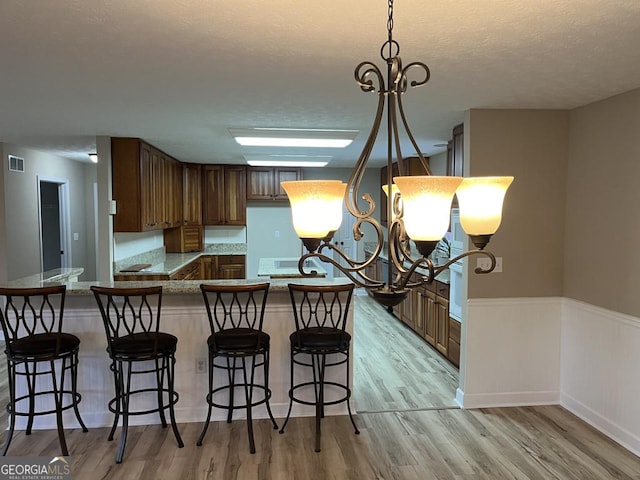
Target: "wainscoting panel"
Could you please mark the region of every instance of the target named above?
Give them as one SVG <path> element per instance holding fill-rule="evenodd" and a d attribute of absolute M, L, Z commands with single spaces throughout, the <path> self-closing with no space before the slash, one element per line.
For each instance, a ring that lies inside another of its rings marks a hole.
<path fill-rule="evenodd" d="M 463 354 L 460 369 L 461 383 L 456 400 L 465 408 L 550 404 L 559 403 L 560 369 L 560 331 L 562 298 L 541 298 L 472 299 L 468 301 L 466 320 L 463 325 Z"/>
<path fill-rule="evenodd" d="M 561 404 L 574 413 L 635 453 L 640 456 L 640 319 L 569 299 L 564 299 L 561 336 Z"/>

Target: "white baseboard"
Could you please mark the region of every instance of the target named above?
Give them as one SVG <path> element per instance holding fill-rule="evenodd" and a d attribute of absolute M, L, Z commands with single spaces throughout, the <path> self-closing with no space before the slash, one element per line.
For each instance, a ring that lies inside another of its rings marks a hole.
<path fill-rule="evenodd" d="M 508 407 L 543 405 L 551 405 L 560 403 L 560 397 L 559 392 L 555 391 L 541 392 L 519 392 L 503 393 L 481 394 L 466 395 L 459 387 L 456 392 L 455 402 L 462 408 L 468 409 L 477 408 Z"/>
<path fill-rule="evenodd" d="M 627 430 L 619 425 L 566 394 L 561 394 L 561 405 L 584 421 L 598 430 L 636 455 L 640 457 L 640 437 Z"/>

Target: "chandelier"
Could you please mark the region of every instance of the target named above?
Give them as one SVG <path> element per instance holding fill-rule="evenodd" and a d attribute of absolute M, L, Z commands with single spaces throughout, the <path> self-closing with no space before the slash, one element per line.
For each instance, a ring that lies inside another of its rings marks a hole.
<path fill-rule="evenodd" d="M 337 180 L 280 182 L 290 199 L 294 229 L 308 251 L 299 259 L 298 269 L 303 276 L 314 276 L 318 272 L 305 270 L 305 260 L 312 257 L 334 266 L 358 286 L 367 288 L 378 301 L 388 307 L 393 307 L 405 299 L 412 288 L 425 283 L 432 283 L 438 275 L 459 259 L 473 255 L 482 255 L 491 259 L 488 268 L 476 268 L 475 273 L 484 274 L 494 271 L 496 263 L 494 255 L 484 249 L 500 225 L 504 195 L 514 177 L 475 177 L 433 176 L 407 122 L 402 101 L 408 87 L 419 87 L 428 82 L 431 73 L 423 62 L 413 62 L 403 66 L 399 56 L 400 46 L 393 38 L 393 0 L 388 0 L 387 39 L 379 51 L 386 64 L 386 77 L 373 62 L 363 61 L 354 69 L 355 80 L 362 91 L 378 94 L 377 110 L 369 136 L 347 183 Z M 359 188 L 386 112 L 387 134 L 387 184 L 383 188 L 389 197 L 387 204 L 387 242 L 381 224 L 373 217 L 376 205 L 369 192 L 362 195 L 369 207 L 363 211 L 358 208 Z M 343 201 L 348 212 L 355 217 L 353 232 L 356 242 L 363 238 L 362 226 L 369 223 L 376 233 L 375 249 L 366 260 L 360 261 L 351 258 L 331 241 L 342 222 Z M 454 194 L 458 200 L 461 225 L 476 248 L 463 253 L 440 265 L 435 265 L 429 257 L 449 228 L 451 207 Z M 399 121 L 427 175 L 422 176 L 406 176 L 401 149 Z M 366 274 L 368 269 L 385 251 L 389 264 L 387 279 L 372 278 Z M 396 161 L 399 175 L 392 178 L 392 164 Z M 409 81 L 409 73 L 419 79 Z"/>

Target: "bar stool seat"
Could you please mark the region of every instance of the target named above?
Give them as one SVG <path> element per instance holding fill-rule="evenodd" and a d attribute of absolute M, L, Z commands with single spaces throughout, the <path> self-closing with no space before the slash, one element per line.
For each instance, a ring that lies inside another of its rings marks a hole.
<path fill-rule="evenodd" d="M 71 355 L 74 350 L 79 349 L 80 341 L 75 335 L 64 333 L 41 333 L 17 339 L 12 342 L 12 348 L 15 359 L 22 358 L 29 358 L 41 361 L 47 360 L 52 356 L 58 356 L 67 354 Z"/>
<path fill-rule="evenodd" d="M 123 359 L 134 358 L 138 360 L 158 358 L 175 353 L 177 345 L 177 338 L 173 335 L 162 332 L 144 332 L 140 333 L 136 333 L 112 339 L 110 350 L 112 356 Z"/>
<path fill-rule="evenodd" d="M 7 411 L 9 415 L 9 427 L 2 453 L 3 457 L 7 454 L 15 428 L 16 416 L 27 417 L 26 436 L 31 434 L 35 416 L 55 414 L 59 441 L 62 454 L 68 457 L 69 453 L 65 438 L 62 412 L 72 408 L 83 433 L 88 431 L 80 415 L 78 407 L 82 397 L 77 391 L 77 372 L 80 341 L 77 336 L 62 331 L 62 324 L 66 291 L 66 285 L 55 285 L 46 287 L 32 288 L 0 288 L 0 306 L 0 320 L 6 344 L 5 352 L 8 366 L 9 400 Z M 25 380 L 27 391 L 25 395 L 18 395 L 16 391 L 17 381 L 20 377 Z M 39 378 L 47 379 L 51 382 L 49 386 L 38 385 Z M 45 406 L 48 398 L 53 400 L 53 407 Z"/>

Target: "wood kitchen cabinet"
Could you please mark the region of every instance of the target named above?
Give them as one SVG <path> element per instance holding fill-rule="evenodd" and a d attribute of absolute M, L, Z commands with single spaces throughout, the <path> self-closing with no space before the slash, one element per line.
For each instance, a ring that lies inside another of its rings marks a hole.
<path fill-rule="evenodd" d="M 203 224 L 208 225 L 246 225 L 246 167 L 233 165 L 205 165 L 202 172 L 203 178 Z"/>
<path fill-rule="evenodd" d="M 285 181 L 294 181 L 302 179 L 302 168 L 268 167 L 249 167 L 247 170 L 247 200 L 260 200 L 283 201 L 289 200 L 286 193 L 281 187 L 280 182 Z"/>
<path fill-rule="evenodd" d="M 457 367 L 459 367 L 460 359 L 461 330 L 461 323 L 454 319 L 450 317 L 449 320 L 449 340 L 447 352 L 447 357 L 451 363 Z"/>
<path fill-rule="evenodd" d="M 202 186 L 201 165 L 185 163 L 182 166 L 182 175 L 183 195 L 182 199 L 183 205 L 183 225 L 194 226 L 198 226 L 202 225 Z"/>
<path fill-rule="evenodd" d="M 180 227 L 164 230 L 164 244 L 167 253 L 175 253 L 198 252 L 203 250 L 203 227 L 200 225 L 185 225 Z"/>
<path fill-rule="evenodd" d="M 201 257 L 202 279 L 207 280 L 245 279 L 246 273 L 246 259 L 245 255 L 208 255 Z"/>
<path fill-rule="evenodd" d="M 400 304 L 396 311 L 396 317 L 409 327 L 445 357 L 451 361 L 450 356 L 455 359 L 456 351 L 449 353 L 451 332 L 449 313 L 449 285 L 436 280 L 430 284 L 423 284 L 411 290 L 409 297 Z M 457 349 L 457 356 L 459 364 L 459 334 L 458 332 L 457 343 L 452 349 Z M 417 281 L 415 274 L 411 281 Z"/>
<path fill-rule="evenodd" d="M 201 276 L 201 263 L 199 259 L 196 259 L 172 274 L 169 278 L 171 280 L 200 280 Z"/>
<path fill-rule="evenodd" d="M 177 227 L 182 224 L 182 170 L 179 162 L 138 138 L 122 138 L 114 137 L 111 142 L 112 166 L 112 193 L 117 206 L 117 212 L 114 216 L 114 232 L 139 232 Z"/>

